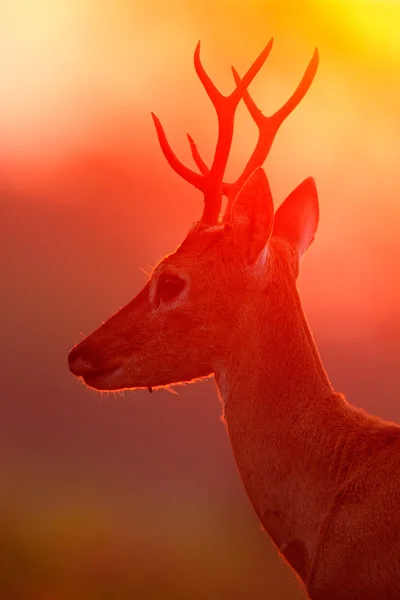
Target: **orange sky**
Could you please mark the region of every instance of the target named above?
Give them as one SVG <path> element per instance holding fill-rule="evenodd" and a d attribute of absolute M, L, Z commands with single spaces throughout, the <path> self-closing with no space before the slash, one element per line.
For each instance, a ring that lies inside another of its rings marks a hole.
<path fill-rule="evenodd" d="M 0 157 L 5 186 L 42 201 L 77 202 L 76 188 L 83 184 L 85 168 L 75 171 L 77 162 L 93 155 L 121 161 L 138 189 L 154 193 L 154 210 L 166 205 L 158 198 L 160 187 L 154 188 L 154 172 L 164 191 L 178 184 L 159 150 L 149 113 L 151 109 L 161 118 L 173 146 L 185 160 L 190 161 L 185 134 L 189 130 L 209 158 L 215 139 L 215 116 L 195 76 L 191 58 L 198 39 L 202 39 L 202 56 L 206 67 L 222 91 L 231 89 L 230 63 L 242 73 L 272 36 L 276 39 L 270 58 L 252 87 L 252 95 L 267 114 L 283 103 L 298 83 L 316 45 L 320 52 L 320 68 L 310 91 L 279 133 L 266 165 L 277 205 L 303 177 L 313 174 L 321 195 L 321 222 L 317 245 L 308 258 L 301 284 L 309 307 L 322 314 L 326 307 L 365 316 L 361 327 L 366 327 L 368 315 L 383 306 L 386 311 L 396 311 L 399 302 L 398 255 L 400 173 L 397 164 L 400 139 L 400 4 L 391 1 L 273 2 L 258 1 L 170 2 L 83 0 L 5 0 L 0 23 L 0 122 L 1 134 Z M 254 144 L 256 132 L 244 108 L 240 109 L 229 172 L 237 172 Z M 63 182 L 78 177 L 71 187 L 60 185 L 61 193 L 54 193 L 55 181 Z M 179 191 L 190 199 L 197 193 L 181 184 Z M 332 285 L 320 285 L 326 278 L 327 264 L 332 272 Z M 172 204 L 165 218 L 172 221 L 179 205 Z M 197 218 L 198 204 L 193 204 L 193 219 Z M 353 321 L 354 335 L 359 334 Z"/>

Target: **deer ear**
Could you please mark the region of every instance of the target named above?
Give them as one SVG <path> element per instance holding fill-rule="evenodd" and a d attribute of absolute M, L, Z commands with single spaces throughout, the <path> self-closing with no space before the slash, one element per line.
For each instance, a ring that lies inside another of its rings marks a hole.
<path fill-rule="evenodd" d="M 318 224 L 319 216 L 318 195 L 314 179 L 310 176 L 300 184 L 284 201 L 275 214 L 273 234 L 289 241 L 295 245 L 301 258 L 312 242 L 314 238 Z"/>
<path fill-rule="evenodd" d="M 267 177 L 263 169 L 258 167 L 247 180 L 241 189 L 236 198 L 232 207 L 232 216 L 231 220 L 233 240 L 235 244 L 239 246 L 245 251 L 249 265 L 255 262 L 271 236 L 274 218 L 273 201 Z"/>

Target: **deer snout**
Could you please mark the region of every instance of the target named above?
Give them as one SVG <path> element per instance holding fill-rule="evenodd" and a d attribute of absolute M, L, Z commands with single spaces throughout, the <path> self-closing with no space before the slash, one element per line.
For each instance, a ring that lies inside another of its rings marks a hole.
<path fill-rule="evenodd" d="M 81 342 L 73 347 L 69 353 L 68 358 L 69 369 L 73 374 L 77 376 L 81 376 L 85 374 L 91 373 L 97 370 L 95 365 L 95 361 L 91 355 L 90 349 Z"/>
<path fill-rule="evenodd" d="M 68 362 L 70 371 L 77 376 L 81 376 L 85 379 L 88 376 L 101 375 L 108 374 L 120 366 L 121 360 L 119 356 L 118 349 L 110 345 L 110 340 L 99 340 L 92 334 L 73 347 L 68 356 Z"/>

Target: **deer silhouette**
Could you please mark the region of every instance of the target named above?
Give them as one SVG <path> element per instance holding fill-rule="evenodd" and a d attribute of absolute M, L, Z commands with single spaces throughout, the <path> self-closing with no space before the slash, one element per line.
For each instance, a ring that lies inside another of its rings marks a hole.
<path fill-rule="evenodd" d="M 219 93 L 200 61 L 200 43 L 195 50 L 194 67 L 218 115 L 218 137 L 213 162 L 209 169 L 191 136 L 189 142 L 199 173 L 183 165 L 172 150 L 157 116 L 153 117 L 161 148 L 171 167 L 204 194 L 204 208 L 201 219 L 194 224 L 177 250 L 160 261 L 141 293 L 72 349 L 69 355 L 69 369 L 90 387 L 100 390 L 149 388 L 214 376 L 223 405 L 224 418 L 238 469 L 250 500 L 261 523 L 297 575 L 311 600 L 400 600 L 400 426 L 371 416 L 349 404 L 330 384 L 305 317 L 296 286 L 301 259 L 315 237 L 319 215 L 317 190 L 313 178 L 307 178 L 287 197 L 276 212 L 263 165 L 279 127 L 308 91 L 318 67 L 318 52 L 314 54 L 295 93 L 273 116 L 265 117 L 246 90 L 271 51 L 272 40 L 242 78 L 233 70 L 236 87 L 228 97 Z M 260 131 L 257 144 L 241 176 L 232 184 L 223 180 L 231 146 L 236 108 L 242 98 Z M 227 196 L 226 212 L 221 216 L 222 196 Z"/>

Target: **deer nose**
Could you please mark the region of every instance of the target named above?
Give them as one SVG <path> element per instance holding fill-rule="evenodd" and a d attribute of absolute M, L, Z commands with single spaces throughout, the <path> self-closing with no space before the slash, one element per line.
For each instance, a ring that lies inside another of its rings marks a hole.
<path fill-rule="evenodd" d="M 95 367 L 91 359 L 87 348 L 84 347 L 80 344 L 78 344 L 72 348 L 68 356 L 68 360 L 69 368 L 72 373 L 77 376 L 83 375 L 94 371 Z"/>

